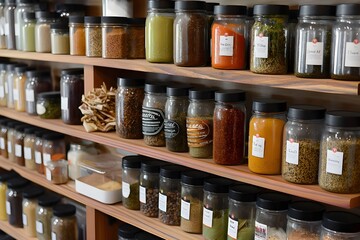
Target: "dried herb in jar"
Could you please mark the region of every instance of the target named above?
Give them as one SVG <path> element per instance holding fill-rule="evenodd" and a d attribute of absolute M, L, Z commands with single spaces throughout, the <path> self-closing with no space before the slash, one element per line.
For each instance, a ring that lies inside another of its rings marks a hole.
<path fill-rule="evenodd" d="M 130 184 L 129 190 L 129 194 L 125 199 L 124 197 L 122 198 L 123 204 L 127 208 L 133 210 L 138 210 L 140 209 L 139 194 L 139 182 L 135 182 L 137 183 Z"/>
<path fill-rule="evenodd" d="M 203 232 L 202 234 L 205 238 L 210 240 L 225 239 L 227 234 L 228 218 L 228 211 L 226 210 L 217 210 L 213 212 L 212 227 L 206 226 L 208 225 L 203 224 Z"/>
<path fill-rule="evenodd" d="M 203 208 L 203 204 L 202 200 L 189 196 L 185 199 L 182 200 L 191 203 L 190 208 L 189 220 L 185 219 L 186 218 L 181 217 L 181 223 L 180 223 L 182 231 L 193 233 L 201 233 L 202 231 L 202 220 Z"/>
<path fill-rule="evenodd" d="M 166 195 L 167 199 L 166 206 L 166 211 L 159 210 L 159 217 L 160 221 L 168 225 L 172 225 L 176 226 L 180 225 L 180 219 L 181 201 L 181 197 L 180 192 L 176 191 L 172 192 L 167 192 Z"/>

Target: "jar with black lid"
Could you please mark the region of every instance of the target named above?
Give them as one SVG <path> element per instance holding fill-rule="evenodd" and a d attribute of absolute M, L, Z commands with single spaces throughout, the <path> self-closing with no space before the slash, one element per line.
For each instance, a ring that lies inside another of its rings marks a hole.
<path fill-rule="evenodd" d="M 15 128 L 16 126 L 22 124 L 16 121 L 11 121 L 7 123 L 8 132 L 7 130 L 7 142 L 6 144 L 7 146 L 8 160 L 15 163 Z"/>
<path fill-rule="evenodd" d="M 84 20 L 84 16 L 69 16 L 69 30 L 70 50 L 70 55 L 85 56 L 85 35 Z"/>
<path fill-rule="evenodd" d="M 288 120 L 284 127 L 282 154 L 282 177 L 287 181 L 300 184 L 316 184 L 318 180 L 319 159 L 320 151 L 320 143 L 323 127 L 326 109 L 320 106 L 306 105 L 294 105 L 289 107 L 287 116 Z"/>
<path fill-rule="evenodd" d="M 307 78 L 328 78 L 330 74 L 331 44 L 332 27 L 335 19 L 335 13 L 336 7 L 328 5 L 300 5 L 299 22 L 296 28 L 296 49 L 294 49 L 296 53 L 295 58 L 295 76 Z"/>
<path fill-rule="evenodd" d="M 35 8 L 35 5 L 36 1 L 32 0 L 17 0 L 16 7 L 14 15 L 15 19 L 14 23 L 15 25 L 15 34 L 16 46 L 16 50 L 23 50 L 23 44 L 22 46 L 23 40 L 23 36 L 24 38 L 22 31 L 21 31 L 24 24 L 24 21 L 23 14 L 27 12 L 34 12 Z"/>
<path fill-rule="evenodd" d="M 56 21 L 57 15 L 57 14 L 53 12 L 37 11 L 35 13 L 36 18 L 35 33 L 35 51 L 37 52 L 50 53 L 51 51 L 51 40 L 50 25 Z"/>
<path fill-rule="evenodd" d="M 68 204 L 60 204 L 53 207 L 53 216 L 51 220 L 51 239 L 77 239 L 78 235 L 77 220 L 75 213 L 76 215 L 76 208 L 74 205 Z"/>
<path fill-rule="evenodd" d="M 8 126 L 7 126 L 10 121 L 11 123 L 11 120 L 5 118 L 0 120 L 0 155 L 4 158 L 8 158 L 7 143 L 7 138 Z"/>
<path fill-rule="evenodd" d="M 14 109 L 21 112 L 25 112 L 26 108 L 26 98 L 25 93 L 26 93 L 25 89 L 27 76 L 25 72 L 33 70 L 35 69 L 33 67 L 23 66 L 20 67 L 15 67 L 15 72 L 13 82 L 13 87 L 14 105 Z"/>
<path fill-rule="evenodd" d="M 325 129 L 322 136 L 320 148 L 319 186 L 327 191 L 339 193 L 360 193 L 360 112 L 336 111 L 331 111 L 326 113 L 325 120 Z"/>
<path fill-rule="evenodd" d="M 28 237 L 36 237 L 36 216 L 37 198 L 44 194 L 44 189 L 36 186 L 30 185 L 23 190 L 23 198 L 22 205 L 23 213 L 22 217 L 23 221 L 23 225 L 25 232 Z"/>
<path fill-rule="evenodd" d="M 21 39 L 22 51 L 33 52 L 35 52 L 35 26 L 36 22 L 35 13 L 33 12 L 24 12 L 23 15 L 23 25 L 22 25 L 20 30 L 21 30 L 22 37 Z"/>
<path fill-rule="evenodd" d="M 131 18 L 130 20 L 129 18 L 128 33 L 128 46 L 129 50 L 128 57 L 130 59 L 144 59 L 145 57 L 145 23 L 146 19 L 144 18 Z"/>
<path fill-rule="evenodd" d="M 132 225 L 128 224 L 123 224 L 119 226 L 118 233 L 118 240 L 136 240 L 135 235 L 142 230 Z"/>
<path fill-rule="evenodd" d="M 43 162 L 44 166 L 47 166 L 48 162 L 53 161 L 58 161 L 64 159 L 66 159 L 66 148 L 65 137 L 63 134 L 54 132 L 49 132 L 51 133 L 45 133 L 42 137 L 43 142 L 42 147 L 42 154 Z"/>
<path fill-rule="evenodd" d="M 40 240 L 44 240 L 51 239 L 51 219 L 53 215 L 53 211 L 52 210 L 53 206 L 54 206 L 60 202 L 61 198 L 61 197 L 55 194 L 44 194 L 37 199 L 38 204 L 36 208 L 36 237 Z"/>
<path fill-rule="evenodd" d="M 331 211 L 325 213 L 323 217 L 321 230 L 321 234 L 320 239 L 323 240 L 336 240 L 340 239 L 349 240 L 355 240 L 360 239 L 360 216 L 349 212 L 335 211 Z"/>
<path fill-rule="evenodd" d="M 87 57 L 101 57 L 102 55 L 102 36 L 101 21 L 101 17 L 91 16 L 85 16 L 84 20 L 85 34 L 85 46 L 86 52 L 85 52 Z"/>
<path fill-rule="evenodd" d="M 191 67 L 196 67 L 205 66 L 208 60 L 209 43 L 208 34 L 209 29 L 208 20 L 206 13 L 206 3 L 202 1 L 175 1 L 175 8 L 176 16 L 174 22 L 174 62 L 176 66 Z"/>
<path fill-rule="evenodd" d="M 6 208 L 7 186 L 7 181 L 18 176 L 18 174 L 14 171 L 7 171 L 5 172 L 1 172 L 0 175 L 0 220 L 5 221 L 9 220 L 8 219 Z"/>
<path fill-rule="evenodd" d="M 122 158 L 122 202 L 123 206 L 129 209 L 134 210 L 140 210 L 139 190 L 140 172 L 142 156 L 126 156 Z"/>
<path fill-rule="evenodd" d="M 48 131 L 46 130 L 41 129 L 36 131 L 35 132 L 35 150 L 34 148 L 35 159 L 36 169 L 38 173 L 43 174 L 45 173 L 43 161 L 42 151 L 43 145 L 43 140 L 42 138 L 44 134 L 48 133 Z"/>
<path fill-rule="evenodd" d="M 81 120 L 82 114 L 78 107 L 82 104 L 81 98 L 84 93 L 84 72 L 83 68 L 75 68 L 71 69 L 62 69 L 61 72 L 60 88 L 61 98 L 61 117 L 64 123 L 68 124 L 77 125 L 81 124 Z"/>
<path fill-rule="evenodd" d="M 25 166 L 24 149 L 24 136 L 25 138 L 24 130 L 29 126 L 27 125 L 22 124 L 15 127 L 15 136 L 14 140 L 15 154 L 15 161 L 18 165 L 23 166 Z"/>
<path fill-rule="evenodd" d="M 144 96 L 144 88 L 145 80 L 141 79 L 118 78 L 118 89 L 115 100 L 116 104 L 116 131 L 118 135 L 122 138 L 131 139 L 143 139 L 142 126 L 142 108 Z"/>
<path fill-rule="evenodd" d="M 6 82 L 7 88 L 4 89 L 8 89 L 7 107 L 9 108 L 13 108 L 15 107 L 14 100 L 14 80 L 16 75 L 15 68 L 18 67 L 22 67 L 27 66 L 26 64 L 14 63 L 11 63 L 7 64 L 7 69 Z"/>
<path fill-rule="evenodd" d="M 48 119 L 57 119 L 61 118 L 61 96 L 60 92 L 55 91 L 57 92 L 46 92 L 40 93 L 37 95 L 36 108 L 37 115 L 41 118 Z"/>
<path fill-rule="evenodd" d="M 29 181 L 21 177 L 16 177 L 18 178 L 13 178 L 7 181 L 7 193 L 6 206 L 6 210 L 8 217 L 8 221 L 10 225 L 21 228 L 23 227 L 22 214 L 22 194 L 23 188 L 29 184 Z"/>
<path fill-rule="evenodd" d="M 69 27 L 67 23 L 59 22 L 55 22 L 57 23 L 53 23 L 50 25 L 51 33 L 51 53 L 54 54 L 64 54 L 66 55 L 70 53 L 70 44 L 69 31 Z"/>
<path fill-rule="evenodd" d="M 102 34 L 102 57 L 112 59 L 124 59 L 128 58 L 128 54 L 129 50 L 128 45 L 128 35 L 127 31 L 129 20 L 124 17 L 114 17 L 104 16 L 101 18 Z"/>
<path fill-rule="evenodd" d="M 31 170 L 36 170 L 35 155 L 35 137 L 36 139 L 35 132 L 39 129 L 35 127 L 26 127 L 24 130 L 24 155 L 25 167 Z"/>

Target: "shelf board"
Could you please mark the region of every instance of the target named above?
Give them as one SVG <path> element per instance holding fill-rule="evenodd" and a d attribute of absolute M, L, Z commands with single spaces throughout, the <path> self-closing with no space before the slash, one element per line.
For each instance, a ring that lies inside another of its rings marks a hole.
<path fill-rule="evenodd" d="M 159 159 L 169 162 L 182 165 L 224 177 L 238 181 L 247 183 L 300 197 L 309 199 L 344 208 L 354 208 L 360 206 L 360 194 L 338 194 L 328 192 L 322 189 L 317 185 L 302 185 L 289 183 L 282 179 L 281 175 L 263 175 L 255 174 L 249 171 L 247 165 L 231 166 L 216 165 L 211 159 L 198 159 L 190 157 L 188 153 L 177 153 L 171 152 L 162 147 L 151 147 L 144 144 L 143 140 L 133 140 L 123 139 L 117 136 L 114 132 L 110 133 L 87 133 L 82 126 L 66 125 L 60 120 L 45 120 L 38 117 L 29 116 L 28 114 L 5 108 L 0 108 L 0 115 L 1 115 L 37 126 L 66 134 L 76 137 L 85 139 L 113 147 Z"/>
<path fill-rule="evenodd" d="M 111 59 L 93 58 L 82 56 L 56 55 L 48 53 L 43 53 L 25 52 L 13 50 L 0 50 L 0 56 L 4 57 L 28 60 L 33 60 L 53 62 L 68 63 L 97 66 L 122 69 L 145 72 L 167 74 L 185 77 L 197 78 L 225 82 L 237 83 L 245 85 L 254 85 L 278 88 L 327 93 L 335 94 L 356 95 L 360 95 L 360 81 L 342 81 L 327 79 L 312 79 L 298 78 L 292 75 L 268 75 L 254 74 L 248 71 L 230 70 L 219 70 L 208 67 L 192 67 L 186 68 L 182 67 L 178 67 L 173 64 L 157 64 L 149 63 L 144 59 L 136 60 Z"/>
<path fill-rule="evenodd" d="M 20 240 L 35 240 L 38 238 L 32 238 L 27 236 L 25 230 L 22 228 L 17 228 L 9 224 L 8 221 L 0 221 L 0 230 L 4 231 L 6 233 L 15 239 Z"/>

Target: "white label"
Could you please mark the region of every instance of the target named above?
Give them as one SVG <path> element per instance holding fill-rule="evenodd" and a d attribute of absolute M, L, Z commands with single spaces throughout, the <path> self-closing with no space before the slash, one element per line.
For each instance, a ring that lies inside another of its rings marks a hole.
<path fill-rule="evenodd" d="M 5 23 L 5 35 L 9 35 L 9 23 Z"/>
<path fill-rule="evenodd" d="M 24 158 L 27 160 L 31 160 L 32 159 L 31 148 L 29 147 L 24 147 Z"/>
<path fill-rule="evenodd" d="M 267 237 L 267 225 L 262 224 L 256 221 L 255 222 L 255 238 L 253 239 L 258 240 L 265 240 L 269 239 Z"/>
<path fill-rule="evenodd" d="M 181 199 L 181 217 L 187 220 L 190 220 L 190 202 L 184 201 L 186 200 Z"/>
<path fill-rule="evenodd" d="M 15 144 L 15 156 L 18 157 L 22 157 L 22 146 L 18 144 Z"/>
<path fill-rule="evenodd" d="M 68 110 L 68 98 L 66 97 L 61 97 L 61 110 Z"/>
<path fill-rule="evenodd" d="M 12 147 L 11 141 L 9 141 L 7 142 L 7 146 L 8 150 L 7 148 L 8 152 L 8 153 L 12 153 L 12 149 L 11 145 Z"/>
<path fill-rule="evenodd" d="M 291 164 L 295 164 L 298 165 L 299 155 L 299 143 L 293 142 L 293 140 L 291 139 L 286 141 L 286 162 Z"/>
<path fill-rule="evenodd" d="M 146 188 L 141 186 L 139 186 L 139 201 L 142 203 L 146 204 Z"/>
<path fill-rule="evenodd" d="M 50 169 L 48 168 L 46 168 L 46 179 L 49 181 L 51 181 L 52 178 Z"/>
<path fill-rule="evenodd" d="M 7 215 L 11 215 L 11 205 L 9 201 L 6 201 L 6 211 Z"/>
<path fill-rule="evenodd" d="M 38 115 L 42 115 L 46 112 L 46 108 L 41 104 L 36 104 L 36 110 Z"/>
<path fill-rule="evenodd" d="M 48 166 L 47 165 L 51 160 L 51 155 L 46 153 L 43 153 L 43 160 L 44 166 Z"/>
<path fill-rule="evenodd" d="M 220 56 L 233 56 L 233 52 L 234 38 L 233 36 L 220 36 Z"/>
<path fill-rule="evenodd" d="M 167 210 L 167 196 L 161 193 L 159 193 L 159 210 L 164 211 L 162 212 L 166 212 Z"/>
<path fill-rule="evenodd" d="M 252 145 L 252 156 L 254 156 L 260 158 L 264 158 L 265 142 L 265 138 L 262 138 L 257 135 L 253 135 L 252 140 L 253 138 Z"/>
<path fill-rule="evenodd" d="M 122 193 L 123 197 L 128 198 L 130 194 L 130 184 L 126 182 L 122 181 Z"/>
<path fill-rule="evenodd" d="M 332 174 L 342 175 L 343 163 L 343 159 L 344 153 L 342 152 L 338 152 L 336 148 L 335 148 L 331 150 L 327 150 L 327 154 L 326 171 L 328 173 L 334 173 Z"/>
<path fill-rule="evenodd" d="M 238 221 L 234 220 L 233 219 L 229 217 L 228 224 L 228 233 L 227 231 L 228 236 L 232 238 L 237 239 L 238 227 Z"/>
<path fill-rule="evenodd" d="M 30 102 L 34 102 L 35 101 L 35 97 L 34 90 L 32 89 L 26 89 L 25 96 L 26 94 L 25 98 L 26 96 L 26 101 Z"/>
<path fill-rule="evenodd" d="M 36 232 L 42 234 L 43 234 L 43 226 L 42 222 L 38 221 L 36 221 Z"/>
<path fill-rule="evenodd" d="M 0 85 L 0 98 L 4 98 L 5 96 L 5 89 L 3 85 Z"/>
<path fill-rule="evenodd" d="M 57 238 L 56 234 L 57 233 L 53 232 L 51 234 L 51 240 L 56 240 Z"/>
<path fill-rule="evenodd" d="M 345 67 L 360 67 L 360 46 L 359 41 L 360 40 L 356 39 L 352 42 L 346 42 L 345 62 Z"/>
<path fill-rule="evenodd" d="M 320 67 L 323 63 L 323 52 L 324 46 L 323 42 L 317 42 L 317 39 L 313 39 L 313 41 L 311 42 L 307 42 L 306 51 L 306 65 L 320 65 Z"/>
<path fill-rule="evenodd" d="M 6 80 L 4 84 L 5 88 L 5 94 L 8 94 L 8 84 Z"/>
<path fill-rule="evenodd" d="M 17 23 L 15 23 L 15 36 L 17 36 L 18 38 L 20 30 L 19 27 L 21 26 Z"/>
<path fill-rule="evenodd" d="M 0 149 L 6 150 L 5 149 L 5 139 L 4 138 L 0 138 Z"/>
<path fill-rule="evenodd" d="M 212 228 L 213 218 L 213 211 L 208 209 L 204 207 L 203 210 L 203 225 L 208 226 L 206 227 Z"/>
<path fill-rule="evenodd" d="M 265 37 L 261 35 L 255 37 L 254 46 L 254 57 L 257 58 L 268 58 L 268 37 Z"/>
<path fill-rule="evenodd" d="M 14 101 L 18 101 L 19 99 L 19 90 L 17 89 L 13 89 L 13 95 Z"/>
<path fill-rule="evenodd" d="M 35 151 L 35 163 L 38 164 L 42 164 L 42 161 L 41 152 L 37 151 Z"/>
<path fill-rule="evenodd" d="M 23 221 L 23 225 L 27 226 L 28 224 L 27 218 L 26 214 L 23 214 L 22 217 Z"/>

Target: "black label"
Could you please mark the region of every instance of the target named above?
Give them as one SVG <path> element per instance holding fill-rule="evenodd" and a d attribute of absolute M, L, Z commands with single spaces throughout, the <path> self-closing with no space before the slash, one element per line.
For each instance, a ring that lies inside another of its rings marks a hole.
<path fill-rule="evenodd" d="M 164 121 L 164 125 L 165 137 L 166 138 L 170 139 L 175 137 L 179 134 L 180 130 L 180 128 L 177 122 L 167 119 Z"/>
<path fill-rule="evenodd" d="M 144 135 L 146 135 L 151 136 L 156 135 L 162 131 L 164 126 L 164 114 L 162 110 L 153 108 L 143 107 L 142 110 L 142 131 Z"/>

